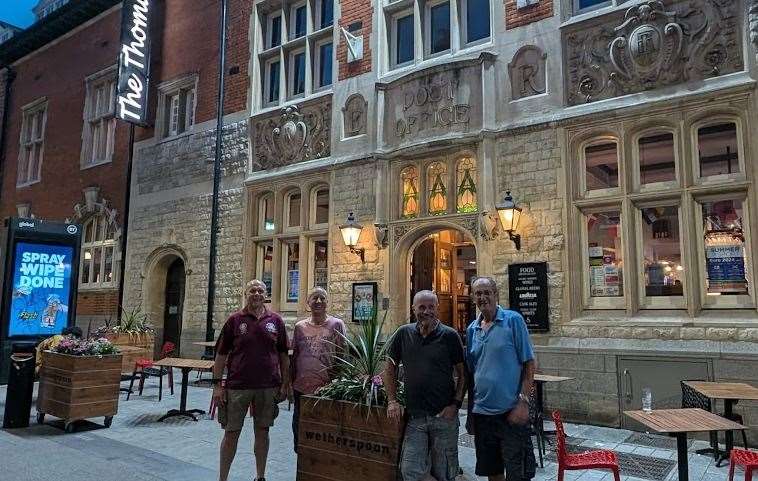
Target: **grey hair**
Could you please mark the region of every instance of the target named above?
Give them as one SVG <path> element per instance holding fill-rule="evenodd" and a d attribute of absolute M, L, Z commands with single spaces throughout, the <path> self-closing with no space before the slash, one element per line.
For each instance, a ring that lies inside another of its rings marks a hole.
<path fill-rule="evenodd" d="M 436 293 L 430 290 L 421 290 L 416 293 L 413 298 L 413 305 L 415 305 L 417 300 L 421 298 L 427 297 L 432 298 L 434 299 L 435 303 L 439 303 L 438 297 Z"/>
<path fill-rule="evenodd" d="M 244 289 L 245 292 L 249 290 L 254 285 L 257 283 L 264 287 L 264 289 L 268 289 L 267 288 L 266 284 L 262 281 L 258 279 L 254 279 L 247 282 Z"/>
<path fill-rule="evenodd" d="M 474 279 L 471 284 L 472 290 L 475 284 L 479 282 L 486 282 L 495 294 L 499 294 L 499 289 L 497 284 L 494 278 L 486 276 L 482 276 Z"/>
<path fill-rule="evenodd" d="M 306 300 L 310 300 L 314 295 L 318 293 L 323 294 L 324 298 L 328 300 L 328 292 L 323 288 L 319 286 L 315 286 L 317 287 L 312 288 L 309 293 Z"/>

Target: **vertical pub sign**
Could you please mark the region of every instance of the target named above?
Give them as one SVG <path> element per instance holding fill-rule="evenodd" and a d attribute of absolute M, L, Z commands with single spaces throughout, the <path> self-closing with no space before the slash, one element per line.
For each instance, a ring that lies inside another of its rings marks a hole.
<path fill-rule="evenodd" d="M 547 270 L 547 263 L 543 262 L 537 263 L 530 263 L 510 264 L 508 268 L 509 276 L 509 295 L 510 309 L 519 312 L 523 317 L 529 330 L 535 332 L 549 332 L 549 312 Z"/>

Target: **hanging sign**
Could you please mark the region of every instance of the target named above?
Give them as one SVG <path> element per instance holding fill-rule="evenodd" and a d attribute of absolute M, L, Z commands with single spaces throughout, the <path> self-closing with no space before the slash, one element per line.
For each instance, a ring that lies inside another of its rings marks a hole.
<path fill-rule="evenodd" d="M 523 316 L 529 330 L 543 332 L 549 331 L 549 316 L 547 270 L 547 262 L 535 263 L 510 264 L 508 268 L 509 276 L 509 293 L 510 309 L 518 312 Z"/>
<path fill-rule="evenodd" d="M 123 121 L 139 125 L 146 125 L 148 114 L 148 98 L 149 76 L 151 42 L 150 35 L 150 22 L 155 1 L 151 0 L 124 0 L 122 10 L 121 32 L 118 83 L 116 103 L 116 116 Z"/>

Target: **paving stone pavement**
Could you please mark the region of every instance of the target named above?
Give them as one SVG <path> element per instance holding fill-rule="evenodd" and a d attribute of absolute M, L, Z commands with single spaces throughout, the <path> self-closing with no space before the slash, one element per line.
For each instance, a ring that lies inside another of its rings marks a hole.
<path fill-rule="evenodd" d="M 213 481 L 218 478 L 218 449 L 223 433 L 216 421 L 202 415 L 197 422 L 182 418 L 171 418 L 162 423 L 156 420 L 168 410 L 179 406 L 181 375 L 176 371 L 175 395 L 170 395 L 165 385 L 163 400 L 159 403 L 157 378 L 148 379 L 142 396 L 133 394 L 128 402 L 121 394 L 118 413 L 109 429 L 96 425 L 103 422 L 103 418 L 96 418 L 82 424 L 76 433 L 65 434 L 54 418 L 48 417 L 43 426 L 36 423 L 36 409 L 32 409 L 29 429 L 0 430 L 0 480 L 27 481 Z M 574 449 L 613 449 L 620 453 L 629 453 L 656 466 L 656 460 L 674 460 L 664 464 L 670 471 L 659 477 L 652 472 L 640 478 L 622 474 L 622 481 L 674 481 L 678 480 L 675 450 L 657 447 L 667 445 L 666 439 L 653 439 L 653 446 L 642 445 L 641 437 L 629 431 L 602 427 L 567 424 L 566 430 Z M 295 481 L 296 457 L 292 450 L 291 414 L 285 401 L 280 406 L 280 415 L 271 431 L 270 451 L 266 477 L 268 481 Z M 254 476 L 254 459 L 252 453 L 252 420 L 248 418 L 240 439 L 238 451 L 230 475 L 230 481 L 251 481 Z M 691 481 L 725 481 L 728 473 L 727 465 L 716 468 L 711 457 L 694 454 L 694 450 L 706 446 L 704 441 L 691 442 L 689 461 Z M 472 442 L 462 428 L 459 459 L 463 474 L 458 481 L 485 481 L 474 475 L 475 457 Z M 208 410 L 211 390 L 206 386 L 191 385 L 188 390 L 188 407 Z M 565 481 L 612 481 L 612 474 L 602 471 L 566 472 Z M 557 471 L 554 454 L 549 452 L 543 468 L 538 468 L 535 481 L 555 480 Z M 4 410 L 6 387 L 0 385 L 0 419 Z M 742 479 L 742 473 L 736 473 L 736 479 Z M 461 426 L 466 421 L 462 413 Z M 555 448 L 548 443 L 548 451 Z"/>

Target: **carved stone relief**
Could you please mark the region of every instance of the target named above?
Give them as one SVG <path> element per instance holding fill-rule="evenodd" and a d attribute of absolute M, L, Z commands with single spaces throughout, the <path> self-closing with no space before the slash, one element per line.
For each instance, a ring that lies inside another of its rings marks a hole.
<path fill-rule="evenodd" d="M 255 151 L 253 161 L 253 170 L 265 170 L 295 163 L 330 156 L 331 98 L 311 104 L 305 104 L 289 106 L 280 111 L 257 118 L 252 120 L 253 128 L 252 135 Z"/>
<path fill-rule="evenodd" d="M 623 18 L 611 15 L 602 18 L 602 22 L 594 25 L 578 24 L 565 34 L 566 83 L 569 104 L 574 105 L 643 91 L 735 72 L 743 69 L 740 24 L 738 15 L 740 2 L 733 0 L 678 0 L 668 7 L 658 0 L 643 2 L 626 10 Z"/>
<path fill-rule="evenodd" d="M 751 43 L 758 53 L 758 0 L 752 0 L 750 5 L 748 14 L 750 39 Z"/>
<path fill-rule="evenodd" d="M 344 137 L 353 137 L 366 133 L 367 116 L 368 104 L 361 94 L 356 93 L 348 97 L 342 110 L 343 115 Z"/>
<path fill-rule="evenodd" d="M 463 230 L 469 233 L 473 239 L 477 239 L 479 234 L 479 220 L 477 214 L 470 214 L 472 215 L 457 216 L 445 219 L 445 220 L 458 226 Z M 401 223 L 392 224 L 391 228 L 393 233 L 392 237 L 395 246 L 397 245 L 402 238 L 412 230 L 422 224 L 424 220 L 420 219 Z M 444 230 L 445 226 L 440 228 Z"/>
<path fill-rule="evenodd" d="M 511 83 L 512 99 L 515 100 L 540 94 L 545 93 L 546 89 L 546 61 L 547 55 L 535 46 L 528 45 L 519 49 L 512 61 L 508 66 Z"/>

